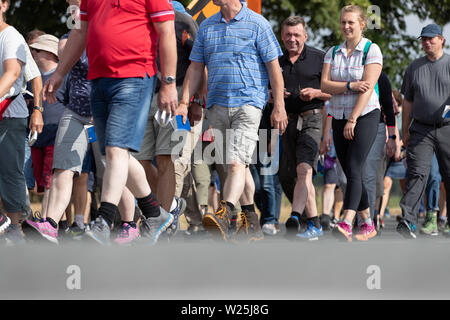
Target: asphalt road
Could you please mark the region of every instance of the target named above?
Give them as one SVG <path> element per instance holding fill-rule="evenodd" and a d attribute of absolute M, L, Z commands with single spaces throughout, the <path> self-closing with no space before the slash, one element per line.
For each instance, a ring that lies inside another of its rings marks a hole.
<path fill-rule="evenodd" d="M 388 219 L 381 235 L 367 242 L 338 242 L 328 233 L 320 240 L 312 243 L 288 240 L 282 235 L 270 237 L 253 244 L 218 243 L 209 238 L 195 239 L 186 239 L 180 231 L 170 243 L 163 241 L 152 247 L 142 244 L 131 247 L 100 246 L 90 242 L 69 242 L 56 246 L 43 242 L 35 242 L 13 247 L 0 246 L 0 299 L 186 299 L 192 300 L 229 299 L 283 300 L 290 299 L 450 299 L 450 279 L 448 270 L 450 266 L 450 239 L 439 236 L 430 238 L 420 237 L 415 240 L 404 240 L 395 231 L 396 219 Z"/>

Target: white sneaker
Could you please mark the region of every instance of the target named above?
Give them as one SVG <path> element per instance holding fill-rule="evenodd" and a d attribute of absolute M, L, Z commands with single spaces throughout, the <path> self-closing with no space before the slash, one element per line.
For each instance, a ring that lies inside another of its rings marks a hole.
<path fill-rule="evenodd" d="M 272 223 L 267 223 L 262 226 L 262 231 L 263 233 L 268 235 L 273 236 L 277 234 L 277 231 L 274 224 Z"/>

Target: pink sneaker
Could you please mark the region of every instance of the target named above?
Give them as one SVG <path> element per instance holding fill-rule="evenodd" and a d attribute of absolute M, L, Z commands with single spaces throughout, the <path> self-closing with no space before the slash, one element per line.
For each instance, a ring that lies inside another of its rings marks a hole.
<path fill-rule="evenodd" d="M 137 240 L 140 236 L 139 228 L 135 225 L 133 226 L 127 223 L 123 223 L 121 230 L 119 234 L 114 241 L 116 244 L 123 245 L 131 244 L 133 241 Z"/>
<path fill-rule="evenodd" d="M 347 222 L 342 221 L 337 223 L 335 228 L 333 230 L 333 234 L 335 237 L 340 239 L 345 238 L 348 242 L 352 242 L 352 230 L 351 226 L 346 223 Z"/>
<path fill-rule="evenodd" d="M 377 233 L 373 222 L 371 223 L 373 224 L 369 226 L 368 224 L 364 222 L 360 227 L 358 232 L 355 236 L 356 239 L 360 241 L 366 241 L 369 239 L 374 237 Z"/>
<path fill-rule="evenodd" d="M 44 220 L 43 222 L 37 221 L 35 221 L 27 219 L 25 222 L 42 236 L 46 239 L 53 243 L 58 244 L 58 231 L 57 229 L 52 227 L 52 226 L 49 222 Z"/>

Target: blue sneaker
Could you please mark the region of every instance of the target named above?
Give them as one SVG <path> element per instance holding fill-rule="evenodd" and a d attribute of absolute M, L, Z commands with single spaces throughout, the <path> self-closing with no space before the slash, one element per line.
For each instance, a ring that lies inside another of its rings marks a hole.
<path fill-rule="evenodd" d="M 170 212 L 173 216 L 173 221 L 169 228 L 168 227 L 166 233 L 169 238 L 175 235 L 178 229 L 178 223 L 179 217 L 183 214 L 185 210 L 187 205 L 185 199 L 184 199 L 180 197 L 175 197 L 177 204 L 176 208 Z"/>
<path fill-rule="evenodd" d="M 404 238 L 409 239 L 416 239 L 416 235 L 415 233 L 416 229 L 416 225 L 415 224 L 410 222 L 405 219 L 402 219 L 397 226 L 396 231 L 401 234 Z"/>
<path fill-rule="evenodd" d="M 313 222 L 311 221 L 310 220 L 307 229 L 303 232 L 297 234 L 296 236 L 301 239 L 311 241 L 318 240 L 320 236 L 323 236 L 323 232 L 322 225 L 319 229 L 315 227 Z"/>

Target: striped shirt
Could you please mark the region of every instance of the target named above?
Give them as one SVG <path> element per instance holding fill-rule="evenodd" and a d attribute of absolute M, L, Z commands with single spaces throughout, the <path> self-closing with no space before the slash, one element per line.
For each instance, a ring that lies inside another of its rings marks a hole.
<path fill-rule="evenodd" d="M 200 27 L 189 60 L 200 63 L 205 63 L 208 69 L 208 89 L 207 108 L 216 105 L 227 107 L 240 107 L 248 104 L 262 109 L 267 104 L 269 76 L 265 63 L 273 61 L 283 54 L 269 23 L 265 18 L 249 9 L 246 2 L 241 0 L 243 8 L 228 24 L 220 12 L 214 15 L 203 22 Z"/>
<path fill-rule="evenodd" d="M 352 54 L 347 59 L 347 51 L 345 42 L 341 44 L 336 52 L 334 59 L 332 57 L 334 47 L 330 48 L 325 56 L 324 61 L 325 64 L 331 64 L 331 81 L 351 82 L 363 79 L 364 65 L 362 64 L 364 48 L 368 39 L 362 38 Z M 327 112 L 336 119 L 348 119 L 356 103 L 359 93 L 357 92 L 344 92 L 346 93 L 332 95 Z M 383 64 L 383 58 L 379 46 L 373 43 L 368 51 L 365 64 L 375 64 L 373 63 Z M 361 116 L 362 116 L 376 109 L 380 109 L 380 105 L 378 97 L 374 89 L 367 105 L 362 111 Z"/>

